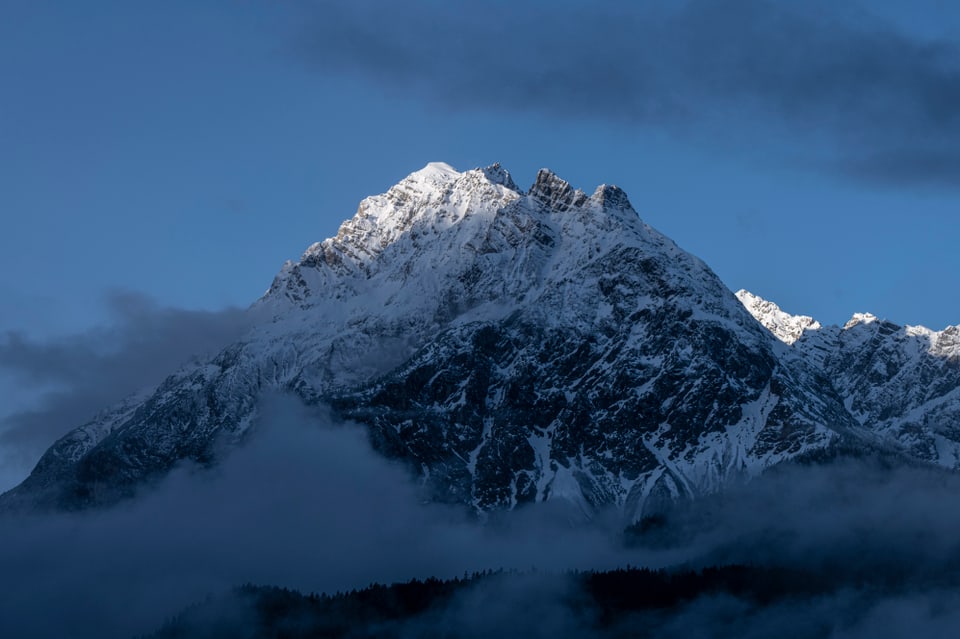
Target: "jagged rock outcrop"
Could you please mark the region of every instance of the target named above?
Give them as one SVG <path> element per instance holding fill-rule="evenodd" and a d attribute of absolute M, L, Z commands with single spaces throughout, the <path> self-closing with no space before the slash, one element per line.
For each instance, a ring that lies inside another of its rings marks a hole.
<path fill-rule="evenodd" d="M 741 288 L 735 295 L 752 315 L 782 342 L 792 345 L 808 330 L 817 330 L 821 328 L 821 324 L 809 316 L 797 315 L 792 315 L 783 311 L 774 303 L 763 299 Z"/>
<path fill-rule="evenodd" d="M 941 331 L 934 331 L 921 326 L 900 326 L 867 313 L 856 313 L 843 327 L 823 326 L 806 316 L 791 316 L 758 297 L 743 292 L 737 294 L 760 322 L 776 333 L 782 332 L 784 326 L 794 327 L 789 357 L 798 358 L 823 375 L 841 398 L 846 409 L 857 424 L 857 431 L 862 438 L 874 441 L 878 445 L 898 449 L 914 458 L 954 469 L 960 469 L 960 326 L 950 326 Z"/>

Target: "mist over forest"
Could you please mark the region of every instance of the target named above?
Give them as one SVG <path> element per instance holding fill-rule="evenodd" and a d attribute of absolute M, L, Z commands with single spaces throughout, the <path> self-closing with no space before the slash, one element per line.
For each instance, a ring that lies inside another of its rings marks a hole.
<path fill-rule="evenodd" d="M 142 494 L 107 510 L 39 515 L 6 514 L 0 522 L 0 560 L 5 596 L 0 602 L 0 635 L 22 637 L 64 636 L 125 637 L 153 632 L 189 606 L 212 598 L 243 608 L 243 599 L 231 596 L 242 583 L 287 588 L 304 593 L 334 593 L 416 579 L 460 579 L 466 574 L 506 571 L 456 588 L 454 594 L 391 627 L 400 636 L 416 636 L 415 628 L 459 628 L 460 636 L 486 636 L 521 628 L 529 636 L 619 636 L 635 617 L 662 636 L 677 636 L 701 625 L 716 636 L 762 636 L 772 628 L 794 628 L 799 636 L 815 636 L 827 627 L 838 636 L 895 636 L 905 626 L 934 637 L 957 621 L 956 569 L 960 564 L 960 542 L 954 534 L 960 524 L 960 478 L 940 470 L 892 463 L 881 456 L 845 457 L 781 467 L 720 496 L 683 504 L 630 528 L 613 513 L 598 513 L 588 520 L 573 506 L 554 502 L 493 516 L 483 523 L 465 510 L 429 503 L 409 471 L 372 451 L 363 429 L 286 395 L 265 396 L 250 440 L 213 469 L 184 466 Z M 706 587 L 661 609 L 631 611 L 601 627 L 592 612 L 604 599 L 580 606 L 582 585 L 568 571 L 601 571 L 629 567 L 683 572 L 734 566 L 786 572 L 785 596 L 765 601 L 722 585 Z"/>

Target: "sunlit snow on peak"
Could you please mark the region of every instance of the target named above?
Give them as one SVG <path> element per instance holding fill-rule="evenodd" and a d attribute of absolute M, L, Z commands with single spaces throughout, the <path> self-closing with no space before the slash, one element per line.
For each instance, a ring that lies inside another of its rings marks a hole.
<path fill-rule="evenodd" d="M 758 321 L 781 341 L 787 344 L 793 344 L 801 337 L 806 330 L 817 330 L 821 328 L 821 324 L 809 316 L 799 315 L 792 315 L 781 310 L 779 306 L 743 289 L 736 292 L 736 296 L 746 308 Z"/>

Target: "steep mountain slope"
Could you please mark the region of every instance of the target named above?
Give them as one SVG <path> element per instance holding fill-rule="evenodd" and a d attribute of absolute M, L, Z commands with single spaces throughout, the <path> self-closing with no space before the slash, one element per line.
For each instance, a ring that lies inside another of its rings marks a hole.
<path fill-rule="evenodd" d="M 821 328 L 820 323 L 808 316 L 792 315 L 783 311 L 774 303 L 763 299 L 741 288 L 735 295 L 753 316 L 765 327 L 769 330 L 781 341 L 789 345 L 793 344 L 808 330 L 816 330 Z"/>
<path fill-rule="evenodd" d="M 960 470 L 960 326 L 951 326 L 939 332 L 919 326 L 899 326 L 866 313 L 857 313 L 842 327 L 821 325 L 807 316 L 791 316 L 772 304 L 745 291 L 739 291 L 737 296 L 762 324 L 793 347 L 786 356 L 799 359 L 828 379 L 857 424 L 860 436 L 883 446 L 901 450 L 914 458 Z"/>
<path fill-rule="evenodd" d="M 602 185 L 590 196 L 543 169 L 525 194 L 499 165 L 462 173 L 437 162 L 407 177 L 384 194 L 365 199 L 334 237 L 309 247 L 298 262 L 286 264 L 252 312 L 262 318 L 251 332 L 208 362 L 178 371 L 147 397 L 129 401 L 65 436 L 45 454 L 30 477 L 2 501 L 72 508 L 115 501 L 187 459 L 209 465 L 243 438 L 257 416 L 257 396 L 268 390 L 289 390 L 311 403 L 329 404 L 336 415 L 364 425 L 378 451 L 409 463 L 436 499 L 467 504 L 480 511 L 560 497 L 588 510 L 613 504 L 631 519 L 658 508 L 662 501 L 714 491 L 731 481 L 840 440 L 872 441 L 871 412 L 852 399 L 857 383 L 834 385 L 828 377 L 837 368 L 773 337 L 703 263 L 642 222 L 620 188 Z M 791 338 L 806 325 L 777 316 Z"/>

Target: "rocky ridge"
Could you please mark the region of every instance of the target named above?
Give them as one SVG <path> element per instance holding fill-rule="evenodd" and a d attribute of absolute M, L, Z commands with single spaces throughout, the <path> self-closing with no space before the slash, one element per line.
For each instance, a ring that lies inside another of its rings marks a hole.
<path fill-rule="evenodd" d="M 810 317 L 789 315 L 770 303 L 742 290 L 737 294 L 746 307 L 766 327 L 792 347 L 786 356 L 802 361 L 828 379 L 841 398 L 847 411 L 857 423 L 857 432 L 864 438 L 901 451 L 914 458 L 952 469 L 960 468 L 960 326 L 950 326 L 938 332 L 921 326 L 901 326 L 867 313 L 855 313 L 844 326 L 822 326 Z"/>

